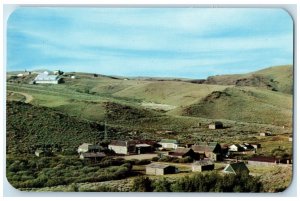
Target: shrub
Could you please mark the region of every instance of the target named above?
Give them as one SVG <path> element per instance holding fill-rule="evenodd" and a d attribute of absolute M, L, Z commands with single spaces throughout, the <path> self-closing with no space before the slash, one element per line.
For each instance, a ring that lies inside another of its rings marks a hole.
<path fill-rule="evenodd" d="M 153 157 L 151 160 L 155 162 L 159 160 L 159 158 L 157 157 Z"/>
<path fill-rule="evenodd" d="M 137 162 L 134 164 L 139 165 L 146 165 L 151 163 L 152 162 L 148 159 L 143 159 L 139 161 L 135 161 Z"/>
<path fill-rule="evenodd" d="M 141 176 L 136 177 L 133 181 L 133 184 L 132 191 L 137 192 L 152 192 L 153 190 L 152 184 L 150 179 L 147 177 Z"/>

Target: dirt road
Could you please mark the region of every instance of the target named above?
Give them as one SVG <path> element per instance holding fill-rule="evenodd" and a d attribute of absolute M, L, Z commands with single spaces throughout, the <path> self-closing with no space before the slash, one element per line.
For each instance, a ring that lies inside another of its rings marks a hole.
<path fill-rule="evenodd" d="M 10 91 L 6 91 L 9 92 L 17 94 L 20 94 L 24 96 L 26 98 L 24 102 L 26 103 L 30 103 L 33 99 L 33 97 L 29 94 L 21 92 Z"/>

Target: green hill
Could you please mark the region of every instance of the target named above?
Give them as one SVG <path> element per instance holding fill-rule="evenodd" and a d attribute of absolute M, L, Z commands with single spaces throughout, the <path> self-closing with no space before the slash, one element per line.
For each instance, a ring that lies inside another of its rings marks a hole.
<path fill-rule="evenodd" d="M 6 111 L 7 109 L 7 122 L 6 126 L 7 130 L 7 149 L 8 153 L 15 152 L 13 153 L 32 152 L 37 146 L 52 145 L 59 145 L 65 149 L 74 149 L 84 142 L 97 142 L 101 139 L 103 139 L 103 126 L 94 122 L 90 122 L 66 115 L 52 110 L 52 109 L 44 107 L 39 107 L 20 102 L 10 101 L 12 102 L 7 102 Z"/>
<path fill-rule="evenodd" d="M 208 79 L 202 83 L 208 84 L 227 85 L 245 86 L 249 86 L 265 88 L 275 91 L 292 94 L 293 92 L 293 65 L 286 65 L 284 66 L 277 66 L 271 67 L 258 71 L 251 73 L 245 74 L 225 75 L 213 76 L 206 78 Z"/>
<path fill-rule="evenodd" d="M 292 122 L 292 95 L 276 92 L 265 89 L 246 87 L 230 87 L 232 88 L 227 88 L 223 91 L 215 91 L 210 94 L 197 103 L 187 107 L 183 111 L 183 115 L 216 119 L 227 119 L 246 122 L 260 123 L 264 124 L 281 125 L 291 126 Z"/>
<path fill-rule="evenodd" d="M 35 85 L 25 84 L 27 83 L 19 84 L 7 81 L 7 89 L 12 93 L 8 96 L 8 100 L 14 100 L 23 99 L 20 97 L 12 96 L 13 92 L 19 92 L 34 97 L 30 103 L 36 106 L 42 106 L 52 108 L 59 112 L 82 119 L 93 121 L 103 122 L 104 120 L 109 121 L 115 126 L 119 125 L 131 127 L 163 128 L 178 128 L 182 125 L 190 125 L 198 120 L 193 119 L 199 117 L 210 119 L 223 119 L 280 125 L 286 124 L 291 126 L 292 118 L 292 84 L 293 72 L 292 65 L 272 67 L 252 73 L 240 75 L 226 75 L 209 77 L 208 79 L 200 83 L 192 81 L 173 80 L 144 79 L 140 78 L 132 79 L 119 78 L 95 74 L 71 72 L 64 75 L 64 83 L 56 85 L 45 85 L 41 84 Z M 76 75 L 74 80 L 68 75 Z M 193 117 L 192 121 L 187 117 Z M 168 122 L 171 126 L 166 126 Z M 185 118 L 181 117 L 185 114 Z M 138 124 L 131 123 L 138 122 Z"/>

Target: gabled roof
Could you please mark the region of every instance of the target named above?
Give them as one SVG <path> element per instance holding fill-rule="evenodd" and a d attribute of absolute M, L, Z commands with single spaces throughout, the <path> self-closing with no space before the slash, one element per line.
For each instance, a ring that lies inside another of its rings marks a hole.
<path fill-rule="evenodd" d="M 177 148 L 174 152 L 169 155 L 180 156 L 181 156 L 188 153 L 188 152 L 192 151 L 192 152 L 194 151 L 190 148 Z"/>
<path fill-rule="evenodd" d="M 238 163 L 233 163 L 229 164 L 225 167 L 223 171 L 226 172 L 233 173 L 238 174 L 236 173 L 242 172 L 244 171 L 249 172 L 249 170 L 245 164 L 244 162 L 236 162 Z"/>
<path fill-rule="evenodd" d="M 162 143 L 171 143 L 178 144 L 178 141 L 174 139 L 163 139 L 159 142 Z"/>
<path fill-rule="evenodd" d="M 207 142 L 209 143 L 204 142 L 202 143 L 197 144 L 199 145 L 192 145 L 192 147 L 191 147 L 194 151 L 199 152 L 213 152 L 216 147 L 219 144 L 216 142 Z"/>
<path fill-rule="evenodd" d="M 39 81 L 54 81 L 60 79 L 58 75 L 51 75 L 48 73 L 45 72 L 43 73 L 38 74 L 34 80 Z"/>
<path fill-rule="evenodd" d="M 214 164 L 214 162 L 208 159 L 203 159 L 205 160 L 201 160 L 196 162 L 191 165 L 195 166 L 199 166 L 212 165 Z"/>

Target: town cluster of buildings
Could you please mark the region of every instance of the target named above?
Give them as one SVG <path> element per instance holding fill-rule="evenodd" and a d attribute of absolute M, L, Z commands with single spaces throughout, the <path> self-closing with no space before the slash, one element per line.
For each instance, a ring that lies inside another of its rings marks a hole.
<path fill-rule="evenodd" d="M 247 154 L 254 153 L 260 148 L 260 144 L 251 144 L 245 143 L 241 144 L 225 145 L 221 146 L 218 142 L 209 142 L 194 144 L 180 144 L 176 139 L 163 139 L 158 142 L 154 141 L 114 140 L 113 139 L 107 148 L 115 155 L 119 156 L 122 155 L 136 155 L 157 152 L 159 157 L 169 157 L 182 158 L 189 157 L 193 159 L 194 161 L 191 166 L 192 171 L 202 172 L 203 171 L 214 170 L 216 161 L 222 161 L 230 156 L 242 155 Z M 101 151 L 101 146 L 85 143 L 78 147 L 78 151 L 80 159 L 86 159 L 94 161 L 99 161 L 107 155 Z M 169 164 L 156 163 L 152 163 L 146 166 L 146 174 L 155 175 L 160 175 L 177 173 L 178 169 L 174 166 Z M 231 161 L 223 170 L 224 173 L 236 173 L 240 171 L 245 171 L 249 174 L 249 171 L 245 163 L 231 159 Z M 248 159 L 248 164 L 255 165 L 273 165 L 279 163 L 278 159 L 272 157 L 256 156 Z"/>
<path fill-rule="evenodd" d="M 118 140 L 114 140 L 108 145 L 108 149 L 112 150 L 117 154 L 125 155 L 132 154 L 139 154 L 150 153 L 154 151 L 168 151 L 166 155 L 170 157 L 175 157 L 179 158 L 190 157 L 197 160 L 208 158 L 214 161 L 220 161 L 231 156 L 250 154 L 256 153 L 257 149 L 262 146 L 259 144 L 253 144 L 245 143 L 241 144 L 225 145 L 221 146 L 218 142 L 206 142 L 194 144 L 180 144 L 177 140 L 173 139 L 163 139 L 159 142 L 153 141 L 136 141 L 130 140 L 126 141 Z"/>

